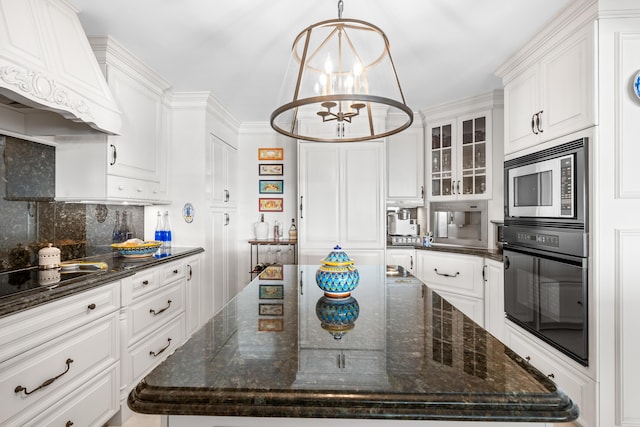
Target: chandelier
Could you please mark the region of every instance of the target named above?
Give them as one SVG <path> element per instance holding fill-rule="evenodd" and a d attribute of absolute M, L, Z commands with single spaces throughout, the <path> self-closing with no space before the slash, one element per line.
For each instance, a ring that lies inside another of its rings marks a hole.
<path fill-rule="evenodd" d="M 408 128 L 413 123 L 413 112 L 406 104 L 390 52 L 388 39 L 381 29 L 364 21 L 342 18 L 343 0 L 338 0 L 338 19 L 328 20 L 311 25 L 301 32 L 294 41 L 289 64 L 282 87 L 280 106 L 272 112 L 270 121 L 272 128 L 283 135 L 302 140 L 325 142 L 354 142 L 383 138 Z M 384 117 L 399 114 L 402 119 L 386 122 Z"/>

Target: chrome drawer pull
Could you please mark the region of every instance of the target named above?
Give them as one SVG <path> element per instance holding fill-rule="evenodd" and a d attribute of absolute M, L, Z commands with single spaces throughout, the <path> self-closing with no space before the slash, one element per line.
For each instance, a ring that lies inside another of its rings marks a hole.
<path fill-rule="evenodd" d="M 155 316 L 160 314 L 169 309 L 172 302 L 171 300 L 168 300 L 168 305 L 162 309 L 156 312 L 153 308 L 149 310 L 150 314 L 151 314 Z"/>
<path fill-rule="evenodd" d="M 167 338 L 168 344 L 159 351 L 157 353 L 153 351 L 150 351 L 149 354 L 154 357 L 156 357 L 163 353 L 170 345 L 171 341 L 171 338 Z"/>
<path fill-rule="evenodd" d="M 38 390 L 48 386 L 68 372 L 70 368 L 70 364 L 73 363 L 73 359 L 68 358 L 65 363 L 67 364 L 65 371 L 58 375 L 45 381 L 38 387 L 31 391 L 29 391 L 24 387 L 20 385 L 15 388 L 15 393 L 19 393 L 22 391 L 25 395 L 29 395 L 33 393 Z"/>
<path fill-rule="evenodd" d="M 461 273 L 457 272 L 453 275 L 446 273 L 442 273 L 438 272 L 437 268 L 434 269 L 434 270 L 438 275 L 448 277 L 455 277 L 459 275 Z"/>

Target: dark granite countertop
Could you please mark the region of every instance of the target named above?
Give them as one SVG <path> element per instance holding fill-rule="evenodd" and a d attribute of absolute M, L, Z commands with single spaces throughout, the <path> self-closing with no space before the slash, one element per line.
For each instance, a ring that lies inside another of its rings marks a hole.
<path fill-rule="evenodd" d="M 0 317 L 5 316 L 81 292 L 119 280 L 124 277 L 132 275 L 141 270 L 202 252 L 202 248 L 177 247 L 172 249 L 172 254 L 161 258 L 150 257 L 141 259 L 130 259 L 122 257 L 108 246 L 102 247 L 87 248 L 87 252 L 93 255 L 75 260 L 78 261 L 105 262 L 109 269 L 69 275 L 60 274 L 61 280 L 56 283 L 39 286 L 37 282 L 39 272 L 37 267 L 15 271 L 0 273 Z"/>
<path fill-rule="evenodd" d="M 419 246 L 387 246 L 387 249 L 392 249 L 413 248 L 419 250 L 439 252 L 443 252 L 477 256 L 487 258 L 501 262 L 503 261 L 503 254 L 501 249 L 491 249 L 466 247 L 451 245 L 437 245 L 437 244 L 429 247 Z"/>
<path fill-rule="evenodd" d="M 384 266 L 358 266 L 361 278 L 352 299 L 327 300 L 315 283 L 316 266 L 285 266 L 283 280 L 254 280 L 184 344 L 140 382 L 129 395 L 128 404 L 136 412 L 157 414 L 186 415 L 322 418 L 375 418 L 379 419 L 561 422 L 577 419 L 578 410 L 571 400 L 548 378 L 414 277 L 386 276 Z M 336 322 L 337 317 L 354 321 Z"/>

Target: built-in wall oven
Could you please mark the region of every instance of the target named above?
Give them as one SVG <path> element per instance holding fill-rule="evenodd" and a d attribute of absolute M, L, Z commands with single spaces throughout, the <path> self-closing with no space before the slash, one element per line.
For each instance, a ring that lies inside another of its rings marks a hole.
<path fill-rule="evenodd" d="M 505 196 L 504 247 L 505 311 L 508 319 L 540 338 L 581 364 L 588 365 L 588 236 L 587 139 L 583 138 L 572 142 L 505 162 Z"/>

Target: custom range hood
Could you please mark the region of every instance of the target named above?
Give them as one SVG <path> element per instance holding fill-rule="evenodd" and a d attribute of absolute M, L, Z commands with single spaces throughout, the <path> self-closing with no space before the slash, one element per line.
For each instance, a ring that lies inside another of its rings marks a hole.
<path fill-rule="evenodd" d="M 0 133 L 24 135 L 47 138 L 52 136 L 97 133 L 118 134 L 121 126 L 120 113 L 80 23 L 77 9 L 66 0 L 0 0 Z"/>

